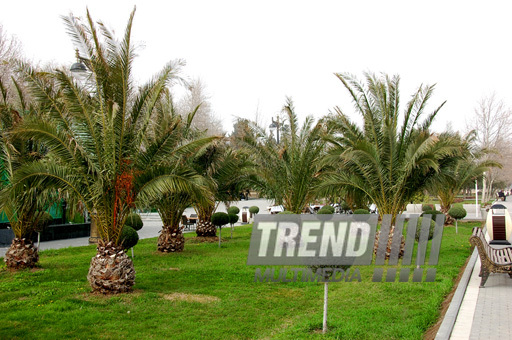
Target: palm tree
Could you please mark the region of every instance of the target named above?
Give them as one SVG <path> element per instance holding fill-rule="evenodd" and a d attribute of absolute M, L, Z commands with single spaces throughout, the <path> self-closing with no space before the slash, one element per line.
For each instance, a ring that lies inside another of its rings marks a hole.
<path fill-rule="evenodd" d="M 52 163 L 38 163 L 19 171 L 13 180 L 13 187 L 22 192 L 24 183 L 30 179 L 41 187 L 61 187 L 75 194 L 75 198 L 83 203 L 88 211 L 92 212 L 101 239 L 98 243 L 97 254 L 91 261 L 88 279 L 94 291 L 105 293 L 129 291 L 134 283 L 135 273 L 132 260 L 122 251 L 120 236 L 126 217 L 137 201 L 149 203 L 163 193 L 190 190 L 191 180 L 182 174 L 165 173 L 159 165 L 174 149 L 163 147 L 150 153 L 143 153 L 143 143 L 156 106 L 173 81 L 179 80 L 178 73 L 183 63 L 179 61 L 169 62 L 156 77 L 137 90 L 134 85 L 131 74 L 134 54 L 131 37 L 135 9 L 130 16 L 123 39 L 118 42 L 102 22 L 95 23 L 87 10 L 86 23 L 71 15 L 65 19 L 70 35 L 79 47 L 89 71 L 89 77 L 85 84 L 75 81 L 64 69 L 48 73 L 39 73 L 26 66 L 24 71 L 36 98 L 46 107 L 50 117 L 45 120 L 36 118 L 25 122 L 17 131 L 18 136 L 42 141 L 56 161 Z M 45 85 L 47 77 L 55 83 L 55 89 Z"/>
<path fill-rule="evenodd" d="M 158 239 L 157 250 L 163 252 L 178 252 L 184 249 L 185 240 L 182 233 L 184 227 L 179 225 L 184 211 L 187 207 L 192 205 L 194 196 L 198 201 L 207 201 L 208 193 L 204 178 L 194 171 L 189 160 L 218 137 L 201 138 L 197 131 L 191 127 L 197 108 L 184 118 L 175 112 L 171 94 L 167 93 L 157 107 L 155 116 L 146 136 L 145 151 L 140 153 L 141 162 L 149 161 L 155 153 L 165 148 L 173 150 L 172 154 L 166 156 L 160 163 L 160 170 L 164 173 L 171 173 L 190 179 L 191 185 L 187 187 L 188 191 L 165 192 L 150 204 L 157 209 L 164 225 Z"/>
<path fill-rule="evenodd" d="M 299 215 L 304 209 L 316 196 L 323 174 L 326 169 L 324 161 L 326 141 L 322 138 L 325 132 L 324 125 L 320 123 L 314 124 L 313 119 L 308 117 L 300 129 L 292 101 L 288 98 L 286 104 L 283 109 L 287 116 L 290 127 L 282 133 L 279 143 L 271 137 L 265 136 L 265 130 L 253 124 L 251 133 L 245 135 L 244 143 L 253 157 L 255 175 L 252 179 L 252 186 L 268 198 L 274 199 L 277 204 L 283 204 L 285 209 Z"/>
<path fill-rule="evenodd" d="M 337 170 L 330 173 L 322 187 L 334 190 L 341 190 L 351 188 L 365 193 L 370 201 L 376 204 L 381 215 L 391 214 L 394 222 L 395 216 L 404 210 L 407 204 L 417 192 L 424 190 L 428 184 L 434 180 L 442 168 L 461 155 L 460 144 L 452 138 L 443 138 L 429 131 L 431 124 L 444 103 L 436 108 L 423 119 L 427 103 L 434 90 L 434 86 L 420 86 L 406 105 L 400 125 L 399 76 L 385 76 L 377 77 L 372 74 L 365 74 L 366 86 L 347 74 L 336 74 L 349 93 L 357 111 L 362 120 L 360 125 L 351 121 L 346 113 L 337 107 L 334 114 L 327 118 L 327 123 L 331 128 L 333 137 L 328 139 L 332 145 L 329 156 L 330 162 L 335 162 Z"/>
<path fill-rule="evenodd" d="M 231 202 L 237 200 L 239 192 L 246 187 L 248 173 L 247 170 L 250 165 L 247 154 L 242 150 L 235 150 L 228 146 L 225 139 L 223 139 L 211 144 L 208 148 L 193 161 L 195 170 L 205 178 L 208 187 L 209 195 L 209 199 L 201 199 L 197 196 L 193 198 L 194 202 L 194 207 L 198 216 L 198 221 L 196 231 L 197 236 L 202 237 L 216 237 L 216 227 L 212 224 L 211 219 L 219 204 L 223 201 L 228 207 Z"/>
<path fill-rule="evenodd" d="M 11 183 L 14 174 L 21 166 L 37 161 L 42 158 L 45 152 L 43 147 L 34 141 L 18 138 L 10 133 L 20 124 L 26 116 L 38 114 L 37 108 L 29 101 L 23 88 L 16 79 L 12 76 L 12 87 L 0 80 L 0 90 L 1 94 L 0 111 L 0 185 L 2 191 L 0 195 L 1 211 L 6 214 L 15 237 L 5 256 L 7 267 L 13 269 L 21 269 L 35 266 L 38 261 L 38 250 L 30 238 L 33 232 L 43 217 L 45 204 L 48 208 L 50 196 L 30 183 L 26 183 L 26 187 L 23 193 L 13 195 Z M 39 204 L 38 196 L 44 196 L 49 199 L 46 203 Z M 11 89 L 17 95 L 10 96 Z"/>
<path fill-rule="evenodd" d="M 453 224 L 453 219 L 448 213 L 456 197 L 462 190 L 465 187 L 476 178 L 480 176 L 491 167 L 497 167 L 501 168 L 501 164 L 492 160 L 482 160 L 482 155 L 486 153 L 485 150 L 477 150 L 474 143 L 475 135 L 474 130 L 462 139 L 457 135 L 451 136 L 456 139 L 460 139 L 460 143 L 462 150 L 462 157 L 456 158 L 454 162 L 450 162 L 449 166 L 443 167 L 434 180 L 430 183 L 428 188 L 429 192 L 438 197 L 440 201 L 441 210 L 446 216 L 446 224 Z"/>

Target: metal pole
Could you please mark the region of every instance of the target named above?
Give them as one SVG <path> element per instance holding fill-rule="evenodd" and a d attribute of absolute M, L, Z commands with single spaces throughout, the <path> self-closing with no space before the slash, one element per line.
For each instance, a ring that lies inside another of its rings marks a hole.
<path fill-rule="evenodd" d="M 323 321 L 323 328 L 322 332 L 324 335 L 327 331 L 327 318 L 328 300 L 328 283 L 327 278 L 324 284 L 324 302 Z"/>
<path fill-rule="evenodd" d="M 277 144 L 279 144 L 279 131 L 280 129 L 279 116 L 277 116 Z"/>
<path fill-rule="evenodd" d="M 475 179 L 475 188 L 476 192 L 475 203 L 475 210 L 476 218 L 479 218 L 479 212 L 480 210 L 478 204 L 478 179 Z"/>

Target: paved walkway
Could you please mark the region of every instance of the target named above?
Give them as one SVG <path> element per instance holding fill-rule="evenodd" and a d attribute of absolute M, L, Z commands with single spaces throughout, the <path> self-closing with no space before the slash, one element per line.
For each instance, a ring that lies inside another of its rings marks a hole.
<path fill-rule="evenodd" d="M 457 306 L 456 295 L 452 301 L 452 311 L 448 311 L 443 322 L 449 322 L 452 317 L 456 320 L 452 330 L 448 326 L 443 330 L 444 323 L 438 333 L 436 339 L 447 339 L 456 340 L 469 339 L 473 340 L 490 339 L 512 339 L 512 281 L 507 274 L 491 274 L 488 279 L 484 288 L 479 288 L 481 278 L 478 276 L 480 271 L 480 261 L 475 248 L 475 252 L 472 257 L 474 260 L 469 262 L 465 272 L 468 279 L 466 283 L 462 277 L 458 290 L 464 295 L 460 307 Z M 507 201 L 498 203 L 505 205 L 512 214 L 512 197 Z"/>

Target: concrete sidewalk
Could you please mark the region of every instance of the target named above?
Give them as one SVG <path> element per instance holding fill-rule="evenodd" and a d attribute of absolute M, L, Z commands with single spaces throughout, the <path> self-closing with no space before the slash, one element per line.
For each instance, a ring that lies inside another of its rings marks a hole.
<path fill-rule="evenodd" d="M 481 280 L 479 276 L 480 268 L 480 261 L 476 248 L 471 258 L 474 261 L 469 261 L 462 279 L 451 303 L 450 308 L 446 314 L 442 325 L 436 337 L 438 340 L 447 339 L 457 340 L 468 339 L 476 340 L 485 339 L 512 339 L 512 280 L 508 274 L 490 274 L 484 288 L 479 288 Z M 512 209 L 512 197 L 509 197 L 509 201 L 497 202 L 506 206 L 510 213 Z M 453 328 L 445 325 L 455 319 Z M 462 296 L 461 304 L 456 298 L 457 293 Z M 464 276 L 468 277 L 464 283 Z"/>

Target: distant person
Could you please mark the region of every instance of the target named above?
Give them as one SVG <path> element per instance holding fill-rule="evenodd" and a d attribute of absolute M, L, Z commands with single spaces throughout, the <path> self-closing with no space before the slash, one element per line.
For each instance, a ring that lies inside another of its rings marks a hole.
<path fill-rule="evenodd" d="M 506 201 L 506 197 L 503 190 L 501 190 L 498 192 L 498 196 L 502 201 Z"/>

